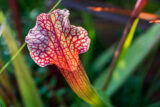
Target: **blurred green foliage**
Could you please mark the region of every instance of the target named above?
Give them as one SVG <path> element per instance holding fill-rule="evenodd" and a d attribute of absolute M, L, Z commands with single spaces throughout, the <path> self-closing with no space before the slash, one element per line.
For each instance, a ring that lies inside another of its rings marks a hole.
<path fill-rule="evenodd" d="M 135 32 L 135 37 L 134 35 L 133 42 L 128 49 L 119 61 L 117 65 L 111 82 L 108 89 L 104 92 L 99 92 L 103 94 L 106 93 L 106 95 L 110 97 L 110 101 L 117 107 L 131 106 L 132 107 L 159 107 L 160 94 L 159 93 L 160 85 L 159 80 L 160 82 L 160 58 L 159 54 L 160 25 L 153 25 L 152 27 L 148 26 L 144 29 L 140 25 Z M 24 49 L 23 56 L 22 54 L 12 63 L 16 63 L 8 66 L 6 70 L 9 80 L 5 80 L 12 84 L 13 90 L 11 93 L 15 98 L 18 104 L 17 105 L 23 106 L 23 105 L 31 102 L 36 103 L 34 100 L 39 99 L 40 106 L 51 107 L 49 106 L 68 107 L 88 107 L 89 105 L 85 103 L 75 95 L 64 81 L 61 75 L 57 74 L 58 70 L 54 67 L 49 67 L 41 68 L 36 65 L 30 57 L 27 49 Z M 69 9 L 71 14 L 70 18 L 71 24 L 83 26 L 88 32 L 91 39 L 91 43 L 90 50 L 86 53 L 81 56 L 82 62 L 86 71 L 89 76 L 90 80 L 95 83 L 96 89 L 101 89 L 107 74 L 107 70 L 111 62 L 113 55 L 123 31 L 124 25 L 106 19 L 106 20 L 99 18 L 95 17 L 93 14 L 82 11 L 78 11 L 73 8 L 69 8 L 64 5 L 60 5 L 60 7 L 64 7 Z M 50 0 L 17 0 L 20 17 L 22 25 L 23 39 L 30 29 L 35 25 L 36 17 L 39 14 L 43 12 L 48 12 L 54 3 Z M 9 60 L 13 54 L 13 49 L 11 46 L 16 46 L 16 50 L 14 52 L 18 49 L 19 45 L 19 41 L 16 34 L 15 23 L 13 20 L 8 2 L 7 0 L 0 0 L 0 9 L 7 17 L 7 26 L 13 32 L 9 34 L 12 37 L 6 43 L 5 39 L 5 35 L 0 36 L 0 52 L 2 64 L 0 62 L 0 68 Z M 101 0 L 102 3 L 105 3 L 116 7 L 128 9 L 133 9 L 136 0 L 129 1 L 123 0 Z M 154 13 L 158 11 L 160 3 L 158 0 L 151 0 L 147 5 L 144 11 Z M 13 100 L 9 99 L 8 92 L 6 92 L 7 97 L 10 102 L 9 103 L 4 99 L 6 99 L 0 92 L 0 107 L 3 105 L 3 107 L 10 105 L 11 107 L 15 104 Z M 5 92 L 2 85 L 0 80 L 0 88 Z M 31 98 L 26 101 L 22 101 L 26 98 L 25 97 Z M 21 75 L 17 76 L 16 72 L 21 73 Z M 31 82 L 32 86 L 28 85 L 27 86 L 28 82 Z M 24 90 L 22 96 L 19 92 Z M 21 70 L 17 71 L 16 67 Z M 108 102 L 108 98 L 104 95 Z M 21 90 L 19 85 L 19 84 L 21 84 Z M 112 29 L 116 27 L 118 29 Z M 15 82 L 19 80 L 19 83 Z M 146 22 L 142 24 L 149 23 Z M 80 0 L 76 0 L 80 2 Z M 102 41 L 106 41 L 105 43 Z M 40 98 L 42 101 L 41 103 Z"/>

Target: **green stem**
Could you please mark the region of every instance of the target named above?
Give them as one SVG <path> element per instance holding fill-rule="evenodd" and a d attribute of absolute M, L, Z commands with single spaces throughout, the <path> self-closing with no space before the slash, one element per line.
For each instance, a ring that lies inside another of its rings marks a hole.
<path fill-rule="evenodd" d="M 22 46 L 20 48 L 10 60 L 1 68 L 0 73 L 1 74 L 7 67 L 16 57 L 23 49 L 26 45 L 25 41 Z"/>
<path fill-rule="evenodd" d="M 58 0 L 58 1 L 48 13 L 50 13 L 59 5 L 62 0 Z"/>

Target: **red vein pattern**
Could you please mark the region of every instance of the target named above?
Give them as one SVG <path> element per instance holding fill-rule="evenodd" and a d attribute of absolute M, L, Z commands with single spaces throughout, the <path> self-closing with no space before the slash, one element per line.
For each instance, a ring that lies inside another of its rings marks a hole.
<path fill-rule="evenodd" d="M 90 104 L 96 107 L 106 107 L 105 105 L 94 89 L 93 89 L 85 72 L 80 62 L 79 58 L 79 54 L 86 52 L 88 50 L 90 43 L 90 39 L 88 38 L 88 34 L 86 30 L 81 27 L 77 27 L 73 25 L 70 25 L 70 23 L 68 19 L 69 13 L 69 11 L 65 9 L 61 10 L 58 9 L 48 14 L 43 13 L 38 16 L 37 19 L 36 26 L 30 30 L 26 38 L 27 45 L 30 51 L 30 54 L 33 59 L 38 65 L 42 67 L 46 66 L 50 64 L 55 64 L 59 67 L 61 72 L 75 93 L 84 100 Z"/>
<path fill-rule="evenodd" d="M 83 68 L 81 63 L 79 62 L 77 69 L 72 72 L 69 71 L 64 69 L 60 69 L 61 71 L 61 72 L 69 84 L 70 86 L 77 95 L 84 100 L 95 107 L 107 107 L 106 105 L 98 95 L 91 85 L 91 84 Z"/>
<path fill-rule="evenodd" d="M 30 30 L 26 38 L 27 45 L 30 51 L 30 54 L 32 58 L 39 66 L 43 67 L 51 64 L 55 64 L 60 68 L 66 69 L 70 71 L 72 71 L 76 70 L 78 65 L 79 59 L 79 54 L 86 52 L 88 50 L 90 43 L 90 39 L 88 38 L 88 34 L 86 30 L 81 27 L 77 27 L 73 25 L 70 25 L 69 18 L 68 20 L 69 12 L 69 11 L 65 9 L 61 10 L 57 9 L 52 12 L 48 14 L 44 13 L 40 14 L 37 18 L 36 24 L 34 28 L 30 29 Z"/>

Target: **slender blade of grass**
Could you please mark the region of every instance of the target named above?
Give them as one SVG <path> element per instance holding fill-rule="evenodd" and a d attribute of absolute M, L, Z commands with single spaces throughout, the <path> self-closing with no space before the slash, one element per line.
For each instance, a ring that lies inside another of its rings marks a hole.
<path fill-rule="evenodd" d="M 130 46 L 132 42 L 136 28 L 139 20 L 138 17 L 134 22 L 129 33 L 128 34 L 128 35 L 125 41 L 119 56 L 117 63 L 118 63 L 119 59 L 120 61 L 122 57 L 123 57 Z"/>

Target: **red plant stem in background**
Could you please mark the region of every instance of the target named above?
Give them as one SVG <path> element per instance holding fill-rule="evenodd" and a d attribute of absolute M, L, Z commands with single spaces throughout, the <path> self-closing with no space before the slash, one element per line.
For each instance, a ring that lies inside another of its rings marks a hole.
<path fill-rule="evenodd" d="M 148 22 L 153 23 L 160 24 L 160 20 L 152 20 Z"/>
<path fill-rule="evenodd" d="M 101 11 L 113 13 L 124 15 L 129 16 L 131 16 L 132 12 L 133 11 L 129 10 L 117 8 L 102 7 L 87 7 L 90 9 L 94 11 L 100 12 Z M 139 15 L 139 18 L 144 20 L 151 21 L 149 20 L 154 20 L 160 18 L 160 16 L 155 14 L 143 12 L 142 11 Z"/>
<path fill-rule="evenodd" d="M 140 13 L 148 2 L 148 0 L 137 0 L 137 2 L 133 11 L 131 17 L 128 22 L 124 30 L 123 35 L 114 54 L 114 57 L 110 66 L 107 76 L 106 80 L 102 88 L 104 90 L 106 89 L 110 81 L 115 67 L 117 63 L 117 61 L 119 57 L 122 47 L 125 41 L 130 30 L 131 26 L 136 18 L 138 17 Z"/>
<path fill-rule="evenodd" d="M 106 107 L 106 106 L 98 96 L 98 95 L 91 85 L 91 84 L 81 64 L 82 63 L 79 63 L 77 69 L 73 71 L 66 70 L 64 69 L 60 69 L 61 72 L 67 81 L 70 86 L 77 95 L 84 100 L 90 104 L 96 107 Z"/>
<path fill-rule="evenodd" d="M 15 27 L 17 34 L 19 40 L 22 45 L 24 40 L 24 38 L 23 40 L 22 29 L 21 30 L 22 26 L 21 28 L 20 16 L 18 7 L 17 0 L 8 0 L 9 6 L 11 10 L 12 16 L 14 21 Z"/>

